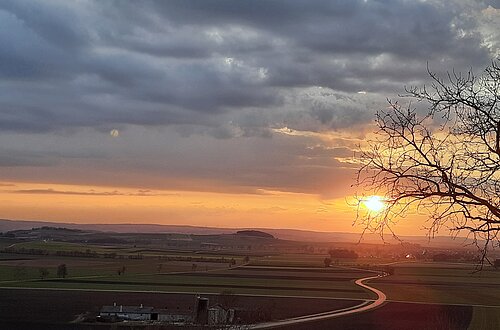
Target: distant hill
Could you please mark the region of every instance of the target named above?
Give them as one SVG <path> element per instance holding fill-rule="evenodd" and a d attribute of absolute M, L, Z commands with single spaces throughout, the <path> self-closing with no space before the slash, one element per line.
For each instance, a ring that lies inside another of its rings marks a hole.
<path fill-rule="evenodd" d="M 236 235 L 245 236 L 257 237 L 274 239 L 275 237 L 272 235 L 262 231 L 258 230 L 241 230 L 236 232 Z"/>
<path fill-rule="evenodd" d="M 90 231 L 98 231 L 122 233 L 167 233 L 184 234 L 207 235 L 233 234 L 237 231 L 249 230 L 252 231 L 261 231 L 271 235 L 276 238 L 284 240 L 315 242 L 357 243 L 361 237 L 359 233 L 332 232 L 320 232 L 303 230 L 291 229 L 253 228 L 224 228 L 172 225 L 144 224 L 85 224 L 65 223 L 25 220 L 14 220 L 0 219 L 0 232 L 5 232 L 13 230 L 28 229 L 47 226 L 52 227 L 62 227 L 72 229 L 78 229 Z M 422 236 L 400 236 L 399 238 L 405 242 L 431 247 L 452 248 L 462 247 L 473 242 L 464 238 L 458 237 L 454 239 L 448 236 L 438 236 L 429 241 L 428 237 Z M 360 242 L 377 244 L 388 243 L 395 244 L 400 243 L 389 234 L 383 242 L 378 234 L 365 234 Z"/>

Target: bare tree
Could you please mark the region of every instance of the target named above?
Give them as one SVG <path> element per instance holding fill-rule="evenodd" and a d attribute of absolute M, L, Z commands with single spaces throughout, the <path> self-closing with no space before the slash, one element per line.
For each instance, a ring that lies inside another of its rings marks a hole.
<path fill-rule="evenodd" d="M 48 269 L 44 267 L 40 267 L 39 270 L 39 275 L 41 279 L 45 279 L 50 273 Z"/>
<path fill-rule="evenodd" d="M 451 72 L 444 79 L 427 69 L 433 83 L 429 86 L 406 88 L 406 94 L 400 95 L 417 101 L 404 106 L 395 101 L 389 100 L 389 107 L 376 113 L 377 134 L 361 155 L 362 166 L 358 173 L 357 187 L 361 191 L 359 200 L 368 192 L 385 196 L 387 206 L 377 214 L 358 213 L 357 221 L 367 230 L 383 234 L 389 230 L 394 236 L 391 226 L 400 218 L 411 212 L 427 213 L 429 217 L 427 228 L 430 238 L 446 227 L 455 235 L 466 233 L 481 250 L 480 265 L 488 261 L 488 251 L 499 246 L 500 212 L 500 64 L 498 58 L 479 76 L 475 76 L 471 70 L 466 74 Z"/>
<path fill-rule="evenodd" d="M 61 278 L 65 278 L 68 274 L 67 268 L 66 264 L 60 264 L 57 268 L 57 276 Z"/>

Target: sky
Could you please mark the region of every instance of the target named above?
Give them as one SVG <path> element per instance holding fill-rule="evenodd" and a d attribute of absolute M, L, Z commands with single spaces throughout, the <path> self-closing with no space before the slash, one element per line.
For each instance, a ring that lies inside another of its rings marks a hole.
<path fill-rule="evenodd" d="M 500 1 L 450 0 L 325 1 L 307 0 L 243 1 L 181 0 L 164 1 L 48 0 L 44 1 L 4 0 L 0 2 L 0 211 L 0 218 L 86 223 L 150 223 L 229 227 L 293 228 L 323 231 L 358 231 L 363 229 L 352 225 L 356 212 L 349 202 L 356 191 L 353 187 L 360 147 L 374 134 L 374 112 L 387 106 L 387 99 L 397 99 L 406 87 L 429 83 L 427 68 L 443 75 L 447 70 L 480 72 L 500 54 Z M 416 216 L 399 223 L 399 234 L 414 234 L 422 225 L 423 216 Z"/>

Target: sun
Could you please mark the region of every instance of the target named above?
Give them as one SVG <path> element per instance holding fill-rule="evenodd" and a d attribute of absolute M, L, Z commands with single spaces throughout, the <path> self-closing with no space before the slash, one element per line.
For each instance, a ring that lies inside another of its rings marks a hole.
<path fill-rule="evenodd" d="M 386 206 L 383 197 L 375 195 L 374 196 L 370 196 L 362 200 L 363 205 L 370 211 L 373 212 L 379 212 L 383 210 Z"/>

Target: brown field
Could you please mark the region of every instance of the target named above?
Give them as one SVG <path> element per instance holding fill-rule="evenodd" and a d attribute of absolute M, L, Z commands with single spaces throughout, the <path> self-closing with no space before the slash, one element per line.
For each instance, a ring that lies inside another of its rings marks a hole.
<path fill-rule="evenodd" d="M 401 303 L 388 303 L 382 307 L 373 311 L 350 316 L 343 317 L 330 320 L 313 322 L 300 325 L 286 327 L 287 330 L 333 329 L 352 330 L 359 330 L 363 329 L 376 330 L 467 330 L 472 317 L 472 307 L 468 306 L 459 306 Z"/>
<path fill-rule="evenodd" d="M 334 310 L 358 304 L 360 300 L 374 298 L 373 294 L 355 285 L 353 280 L 373 275 L 373 269 L 379 269 L 377 262 L 367 263 L 342 262 L 330 267 L 323 267 L 323 255 L 313 254 L 282 253 L 261 257 L 253 255 L 248 263 L 226 251 L 223 258 L 206 251 L 170 251 L 151 248 L 120 247 L 119 252 L 126 255 L 114 258 L 81 256 L 62 256 L 52 253 L 58 249 L 85 249 L 84 245 L 57 243 L 24 242 L 26 246 L 51 248 L 50 254 L 39 255 L 2 253 L 0 257 L 0 320 L 0 329 L 89 329 L 89 323 L 68 323 L 87 312 L 96 313 L 102 305 L 121 304 L 187 309 L 194 307 L 194 294 L 201 292 L 210 297 L 212 305 L 217 302 L 218 293 L 228 289 L 237 294 L 235 307 L 250 311 L 263 311 L 264 316 L 247 323 L 253 323 L 265 320 L 276 320 Z M 474 273 L 474 264 L 412 261 L 404 261 L 391 263 L 393 275 L 370 281 L 371 285 L 385 292 L 389 301 L 379 309 L 351 316 L 287 327 L 282 329 L 461 329 L 500 329 L 498 304 L 500 273 L 490 267 L 479 273 Z M 69 270 L 65 279 L 56 277 L 56 267 L 64 262 Z M 131 329 L 129 323 L 123 322 L 112 325 L 117 329 Z M 109 251 L 113 246 L 92 246 L 97 252 Z M 38 272 L 42 266 L 51 272 L 43 280 Z M 92 328 L 108 329 L 109 325 L 92 324 Z M 160 328 L 144 324 L 140 327 L 136 324 L 138 328 Z M 125 275 L 116 272 L 126 266 Z M 137 259 L 138 251 L 145 254 Z M 166 325 L 160 329 L 171 329 Z"/>
<path fill-rule="evenodd" d="M 19 289 L 1 289 L 0 316 L 4 329 L 111 329 L 111 325 L 66 324 L 81 314 L 88 312 L 96 313 L 100 306 L 113 304 L 134 305 L 139 303 L 159 307 L 187 309 L 193 306 L 194 294 L 170 294 L 129 292 L 98 292 Z M 472 307 L 423 304 L 389 303 L 383 307 L 374 311 L 325 321 L 319 321 L 283 328 L 292 330 L 325 329 L 337 329 L 354 330 L 363 329 L 386 330 L 456 330 L 467 329 L 472 317 Z M 237 306 L 245 308 L 259 308 L 272 311 L 274 320 L 338 309 L 355 305 L 359 301 L 313 298 L 293 298 L 242 296 L 237 296 Z M 130 329 L 127 325 L 113 325 L 117 328 Z M 211 301 L 217 301 L 216 295 L 207 295 Z M 167 326 L 160 329 L 169 329 Z"/>
<path fill-rule="evenodd" d="M 115 302 L 124 305 L 135 305 L 142 304 L 162 308 L 174 309 L 178 308 L 184 310 L 194 307 L 194 294 L 186 294 L 130 292 L 114 292 L 92 291 L 18 289 L 0 289 L 0 318 L 4 325 L 8 324 L 17 328 L 24 326 L 28 327 L 37 324 L 35 328 L 42 327 L 49 329 L 53 326 L 70 322 L 79 315 L 88 312 L 97 313 L 102 305 L 111 305 Z M 249 296 L 235 296 L 234 305 L 241 308 L 252 309 L 260 309 L 272 312 L 273 319 L 281 319 L 328 311 L 357 305 L 360 301 L 316 298 L 269 297 Z M 217 301 L 218 295 L 203 295 L 209 297 L 211 303 Z"/>

